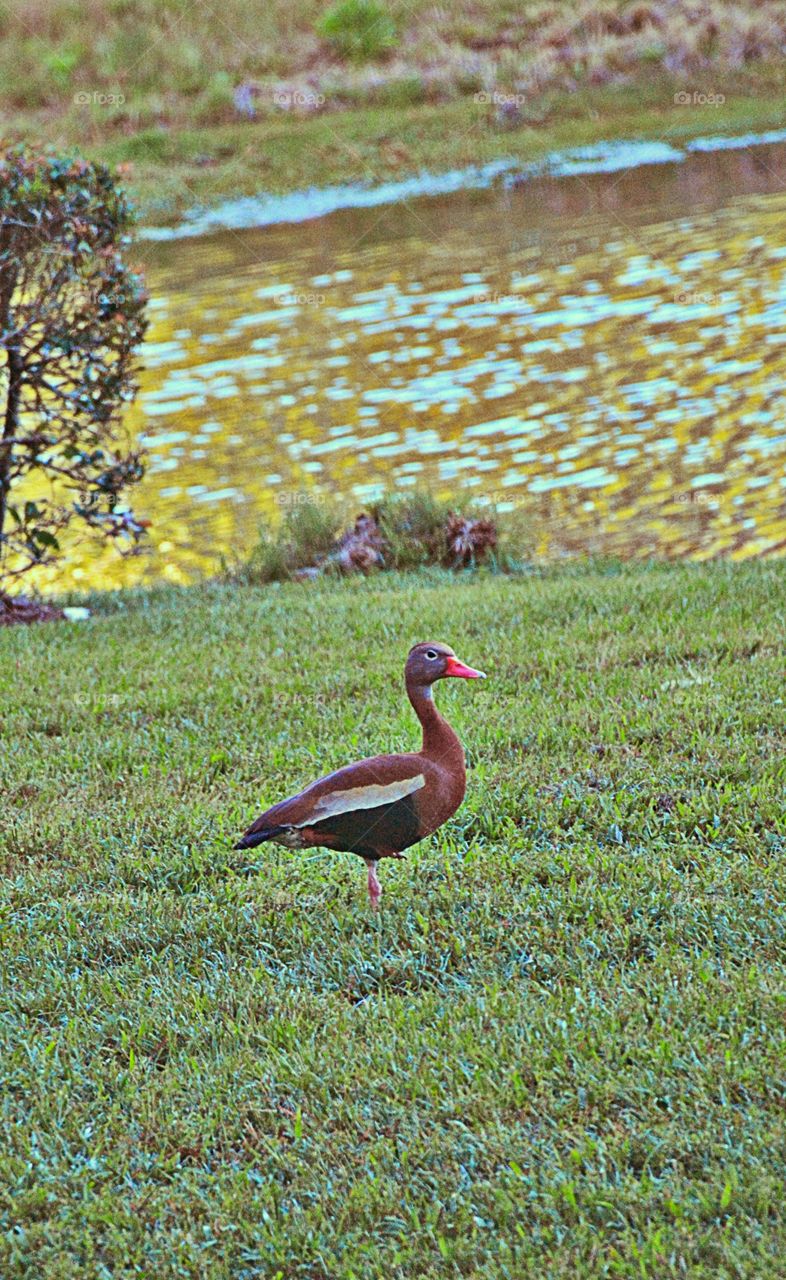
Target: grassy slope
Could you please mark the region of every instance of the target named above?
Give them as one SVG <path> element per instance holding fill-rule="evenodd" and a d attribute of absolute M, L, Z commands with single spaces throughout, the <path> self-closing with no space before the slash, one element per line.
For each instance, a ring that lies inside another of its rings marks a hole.
<path fill-rule="evenodd" d="M 5 1277 L 438 1277 L 774 1277 L 783 1275 L 784 1229 L 784 766 L 782 565 L 562 572 L 518 581 L 391 580 L 233 591 L 213 588 L 102 600 L 104 613 L 83 626 L 52 625 L 0 634 L 3 985 L 0 1273 Z M 439 699 L 466 740 L 472 768 L 467 803 L 444 831 L 383 872 L 386 894 L 379 919 L 368 915 L 361 864 L 349 855 L 261 852 L 262 878 L 229 875 L 228 841 L 260 806 L 356 754 L 411 745 L 415 732 L 397 674 L 410 641 L 440 636 L 491 673 L 487 685 L 442 687 Z"/>
<path fill-rule="evenodd" d="M 665 0 L 581 0 L 527 0 L 458 0 L 441 7 L 424 0 L 389 0 L 399 37 L 395 49 L 364 65 L 345 61 L 317 32 L 325 0 L 274 0 L 262 7 L 247 0 L 227 0 L 218 8 L 156 0 L 84 0 L 8 0 L 0 6 L 0 109 L 6 137 L 45 140 L 124 167 L 125 179 L 148 222 L 172 220 L 194 205 L 264 191 L 281 192 L 347 181 L 379 182 L 427 168 L 436 171 L 504 156 L 531 159 L 556 148 L 618 137 L 682 137 L 708 132 L 730 133 L 780 124 L 786 111 L 781 54 L 785 24 L 783 6 L 774 0 L 724 0 L 673 6 Z M 479 90 L 521 95 L 521 126 L 507 129 L 494 107 L 474 101 Z M 324 98 L 322 115 L 280 106 L 280 90 Z M 234 106 L 233 91 L 242 84 L 255 85 L 257 120 L 244 120 Z M 699 105 L 693 94 L 725 97 L 721 105 Z M 676 91 L 690 95 L 689 106 L 674 105 Z"/>

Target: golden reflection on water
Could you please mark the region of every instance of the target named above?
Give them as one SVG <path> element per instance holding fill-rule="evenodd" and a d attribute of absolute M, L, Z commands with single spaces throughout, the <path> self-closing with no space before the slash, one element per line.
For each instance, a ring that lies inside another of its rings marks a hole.
<path fill-rule="evenodd" d="M 148 474 L 135 496 L 135 509 L 153 521 L 149 554 L 127 561 L 79 552 L 57 586 L 115 586 L 159 578 L 181 583 L 246 554 L 261 518 L 276 519 L 286 503 L 350 494 L 359 506 L 385 487 L 426 486 L 525 511 L 539 555 L 593 553 L 740 558 L 786 547 L 786 428 L 784 388 L 786 357 L 786 185 L 776 171 L 784 153 L 772 147 L 765 167 L 722 156 L 623 175 L 533 183 L 506 193 L 461 196 L 399 208 L 340 214 L 308 224 L 145 247 L 152 322 L 144 354 L 145 370 L 132 424 L 149 449 Z"/>

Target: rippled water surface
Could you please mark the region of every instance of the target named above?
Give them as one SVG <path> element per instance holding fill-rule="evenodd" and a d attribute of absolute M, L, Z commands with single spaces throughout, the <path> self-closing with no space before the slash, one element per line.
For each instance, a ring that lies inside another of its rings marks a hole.
<path fill-rule="evenodd" d="M 360 505 L 384 487 L 427 486 L 439 492 L 469 491 L 474 498 L 523 511 L 540 555 L 578 552 L 707 557 L 724 552 L 740 558 L 786 547 L 786 147 L 771 144 L 605 174 L 527 180 L 518 186 L 342 212 L 312 222 L 141 246 L 153 304 L 142 389 L 132 422 L 149 450 L 149 469 L 134 505 L 153 521 L 150 553 L 131 561 L 77 559 L 72 583 L 108 586 L 161 577 L 181 582 L 243 554 L 253 542 L 260 517 L 275 519 L 289 503 L 351 495 Z"/>

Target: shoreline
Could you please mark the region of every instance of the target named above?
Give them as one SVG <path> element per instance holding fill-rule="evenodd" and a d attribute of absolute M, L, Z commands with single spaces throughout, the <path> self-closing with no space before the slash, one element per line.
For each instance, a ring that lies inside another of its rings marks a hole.
<path fill-rule="evenodd" d="M 454 194 L 461 191 L 487 189 L 500 181 L 505 188 L 543 177 L 565 177 L 631 170 L 649 165 L 684 163 L 692 154 L 741 149 L 786 142 L 786 128 L 730 135 L 696 136 L 678 146 L 661 140 L 626 139 L 603 139 L 593 144 L 546 153 L 541 159 L 522 162 L 513 157 L 501 157 L 482 166 L 475 165 L 439 173 L 423 171 L 406 178 L 368 186 L 355 183 L 309 188 L 282 195 L 266 193 L 223 201 L 214 207 L 195 208 L 172 227 L 140 225 L 138 240 L 157 242 L 195 238 L 229 230 L 257 229 L 315 220 L 342 210 L 376 207 L 408 199 Z"/>
<path fill-rule="evenodd" d="M 109 165 L 116 173 L 137 208 L 140 240 L 199 234 L 200 220 L 213 231 L 222 229 L 211 221 L 227 206 L 240 221 L 228 225 L 259 226 L 259 206 L 269 206 L 268 222 L 301 220 L 275 212 L 279 201 L 316 200 L 316 216 L 353 203 L 342 194 L 347 188 L 360 204 L 446 191 L 521 171 L 541 173 L 561 157 L 587 149 L 663 148 L 664 155 L 694 147 L 707 138 L 715 148 L 742 145 L 737 140 L 784 130 L 786 95 L 780 82 L 729 86 L 722 105 L 683 101 L 677 81 L 660 75 L 647 83 L 589 87 L 550 99 L 544 119 L 520 121 L 511 128 L 494 125 L 487 108 L 466 97 L 446 103 L 396 107 L 367 106 L 313 115 L 206 125 L 200 128 L 161 125 L 127 135 L 106 132 L 89 118 L 83 131 L 75 131 L 73 123 L 21 117 L 6 120 L 5 140 L 41 141 Z"/>

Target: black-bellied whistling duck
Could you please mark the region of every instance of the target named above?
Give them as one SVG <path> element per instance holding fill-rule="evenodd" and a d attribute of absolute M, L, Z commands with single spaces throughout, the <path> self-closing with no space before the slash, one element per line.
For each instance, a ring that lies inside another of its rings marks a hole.
<path fill-rule="evenodd" d="M 272 806 L 252 824 L 234 848 L 249 849 L 269 840 L 294 850 L 320 846 L 359 854 L 368 865 L 368 891 L 372 906 L 377 908 L 381 894 L 376 865 L 384 857 L 402 858 L 402 851 L 437 830 L 457 810 L 465 794 L 466 780 L 464 752 L 460 740 L 434 704 L 432 687 L 437 680 L 448 677 L 483 678 L 485 674 L 464 665 L 447 645 L 423 642 L 410 649 L 405 668 L 406 692 L 423 728 L 423 743 L 420 752 L 380 755 L 355 762 L 315 782 L 296 795 Z"/>

